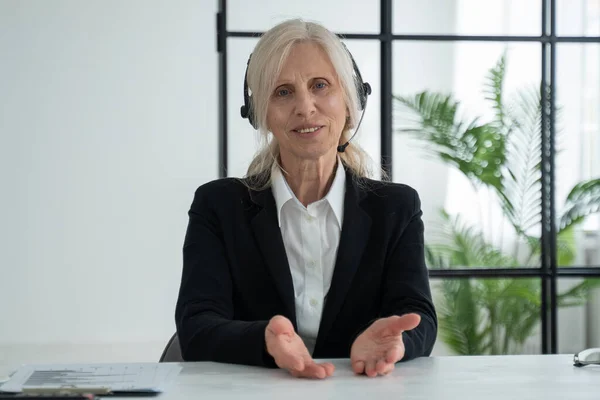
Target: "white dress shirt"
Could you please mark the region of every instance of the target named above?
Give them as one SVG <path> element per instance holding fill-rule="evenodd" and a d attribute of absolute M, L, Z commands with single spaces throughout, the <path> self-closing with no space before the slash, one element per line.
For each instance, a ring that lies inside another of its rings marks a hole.
<path fill-rule="evenodd" d="M 276 202 L 278 219 L 293 281 L 298 334 L 303 340 L 310 354 L 313 354 L 326 296 L 330 286 L 335 264 L 343 220 L 346 173 L 338 157 L 336 174 L 329 190 L 324 198 L 305 207 L 301 203 L 290 188 L 281 170 L 277 165 L 273 166 L 271 177 L 271 187 Z"/>

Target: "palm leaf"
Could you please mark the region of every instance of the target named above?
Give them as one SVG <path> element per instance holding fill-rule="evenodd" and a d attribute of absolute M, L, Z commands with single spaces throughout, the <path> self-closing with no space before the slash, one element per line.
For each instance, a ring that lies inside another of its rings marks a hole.
<path fill-rule="evenodd" d="M 441 262 L 446 268 L 461 267 L 509 266 L 515 266 L 518 262 L 511 257 L 505 255 L 492 245 L 486 242 L 481 231 L 474 226 L 468 224 L 458 215 L 452 216 L 444 210 L 440 211 L 441 224 L 436 228 L 432 228 L 432 238 L 437 244 L 428 245 L 430 259 L 445 260 Z"/>
<path fill-rule="evenodd" d="M 563 307 L 576 306 L 581 305 L 586 303 L 588 299 L 589 291 L 596 288 L 600 287 L 600 278 L 588 278 L 566 291 L 557 295 L 557 302 L 559 307 Z"/>
<path fill-rule="evenodd" d="M 506 70 L 506 52 L 503 52 L 502 56 L 500 57 L 495 66 L 488 71 L 484 84 L 484 88 L 483 91 L 485 99 L 490 102 L 495 114 L 495 125 L 504 135 L 508 135 L 511 129 L 511 123 L 506 114 L 504 102 L 503 87 Z"/>
<path fill-rule="evenodd" d="M 397 132 L 408 134 L 421 141 L 429 152 L 443 161 L 457 168 L 467 176 L 474 185 L 484 184 L 502 191 L 502 176 L 500 172 L 500 166 L 504 163 L 505 155 L 505 143 L 504 136 L 500 134 L 493 123 L 480 124 L 476 118 L 471 120 L 458 116 L 459 102 L 455 101 L 452 96 L 424 91 L 412 97 L 393 96 L 399 114 L 395 119 L 398 123 Z"/>
<path fill-rule="evenodd" d="M 568 266 L 572 265 L 575 260 L 577 250 L 576 243 L 575 232 L 572 224 L 566 228 L 558 232 L 557 237 L 557 260 L 558 266 Z"/>
<path fill-rule="evenodd" d="M 581 182 L 574 186 L 570 193 L 568 194 L 564 209 L 559 220 L 559 232 L 581 222 L 589 215 L 600 211 L 600 179 L 593 179 L 587 181 Z"/>
<path fill-rule="evenodd" d="M 470 280 L 446 280 L 441 283 L 441 291 L 443 294 L 443 300 L 438 308 L 438 314 L 440 331 L 440 335 L 443 341 L 457 354 L 463 355 L 472 354 L 480 354 L 485 351 L 484 347 L 484 337 L 479 330 L 479 326 L 481 319 L 479 309 L 475 301 L 479 297 L 477 293 L 473 293 L 474 288 Z"/>
<path fill-rule="evenodd" d="M 503 309 L 506 312 L 501 316 L 501 320 L 508 322 L 505 324 L 506 334 L 502 354 L 519 353 L 525 341 L 530 337 L 540 318 L 540 287 L 538 282 L 534 280 L 529 280 L 519 279 L 517 283 L 520 291 L 520 295 L 507 296 Z"/>
<path fill-rule="evenodd" d="M 428 268 L 439 269 L 448 269 L 448 262 L 440 252 L 436 250 L 436 245 L 425 245 L 425 258 Z"/>
<path fill-rule="evenodd" d="M 510 119 L 514 125 L 514 132 L 508 137 L 506 149 L 506 163 L 504 171 L 504 193 L 500 197 L 503 210 L 518 234 L 522 235 L 540 222 L 541 204 L 541 198 L 539 194 L 541 189 L 541 119 L 540 94 L 534 87 L 518 91 L 515 99 L 511 102 L 508 113 Z"/>
<path fill-rule="evenodd" d="M 482 280 L 483 289 L 480 307 L 488 310 L 492 345 L 490 354 L 505 354 L 518 349 L 522 346 L 524 340 L 529 337 L 538 317 L 539 313 L 534 314 L 536 318 L 532 323 L 528 317 L 530 314 L 524 311 L 535 308 L 540 301 L 538 293 L 536 297 L 536 289 L 539 294 L 539 283 L 536 288 L 536 280 L 524 279 L 495 279 L 491 280 Z"/>
<path fill-rule="evenodd" d="M 495 323 L 501 332 L 502 341 L 496 340 L 499 342 L 496 348 L 495 354 L 509 354 L 513 352 L 517 352 L 522 347 L 523 343 L 531 334 L 536 322 L 539 320 L 539 312 L 528 312 L 532 309 L 534 309 L 539 302 L 539 287 L 534 280 L 526 279 L 505 279 L 503 282 L 503 291 L 498 294 L 496 299 L 490 299 L 497 310 Z"/>
<path fill-rule="evenodd" d="M 557 238 L 556 242 L 557 246 L 557 260 L 558 266 L 571 266 L 575 259 L 576 251 L 575 233 L 572 225 L 557 233 Z M 539 258 L 541 255 L 541 240 L 539 237 L 529 236 L 524 237 L 529 245 L 530 254 L 525 264 L 526 265 L 539 266 Z"/>

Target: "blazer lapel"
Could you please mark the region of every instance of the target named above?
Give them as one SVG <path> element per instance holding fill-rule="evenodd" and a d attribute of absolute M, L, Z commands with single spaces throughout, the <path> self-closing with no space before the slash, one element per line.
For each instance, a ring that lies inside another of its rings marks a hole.
<path fill-rule="evenodd" d="M 266 189 L 261 191 L 250 191 L 252 200 L 262 208 L 252 220 L 251 225 L 260 250 L 264 258 L 285 307 L 286 312 L 285 316 L 291 321 L 295 329 L 297 330 L 293 282 L 283 240 L 277 219 L 275 201 L 270 189 Z"/>
<path fill-rule="evenodd" d="M 343 304 L 354 277 L 356 271 L 361 261 L 362 255 L 368 240 L 371 223 L 371 217 L 358 205 L 366 193 L 359 189 L 353 179 L 351 173 L 347 173 L 345 198 L 344 203 L 344 217 L 335 267 L 330 288 L 328 293 L 321 320 L 318 336 L 317 347 L 324 337 L 326 338 L 333 323 Z"/>

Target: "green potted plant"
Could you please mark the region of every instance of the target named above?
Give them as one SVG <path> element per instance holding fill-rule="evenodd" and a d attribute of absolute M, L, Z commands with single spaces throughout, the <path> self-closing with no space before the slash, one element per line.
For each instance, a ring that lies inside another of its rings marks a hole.
<path fill-rule="evenodd" d="M 541 90 L 550 91 L 549 87 L 536 86 L 520 89 L 509 98 L 503 91 L 506 67 L 506 53 L 487 74 L 484 91 L 486 100 L 494 110 L 494 119 L 488 122 L 480 122 L 480 118 L 468 119 L 459 115 L 460 103 L 449 94 L 424 91 L 411 96 L 394 96 L 395 104 L 398 108 L 397 133 L 411 135 L 438 159 L 461 172 L 475 189 L 486 188 L 495 193 L 504 216 L 514 231 L 514 250 L 509 252 L 485 240 L 481 231 L 465 222 L 460 215 L 452 215 L 441 209 L 443 225 L 438 230 L 437 241 L 426 246 L 427 262 L 431 268 L 447 268 L 539 266 L 540 239 L 529 232 L 541 223 L 541 119 L 542 111 Z M 444 279 L 437 286 L 440 297 L 436 300 L 440 322 L 440 337 L 454 353 L 463 355 L 482 354 L 511 354 L 518 353 L 539 322 L 541 302 L 539 279 L 519 278 L 488 279 Z M 600 178 L 578 183 L 572 188 L 556 221 L 558 253 L 559 266 L 572 265 L 575 254 L 574 228 L 592 213 L 600 211 Z M 558 307 L 564 307 L 583 304 L 590 289 L 600 285 L 600 279 L 586 279 L 558 295 Z"/>

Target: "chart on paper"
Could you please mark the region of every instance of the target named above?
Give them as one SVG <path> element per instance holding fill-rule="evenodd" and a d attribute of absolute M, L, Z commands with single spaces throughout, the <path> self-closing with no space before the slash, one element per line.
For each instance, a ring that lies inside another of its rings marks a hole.
<path fill-rule="evenodd" d="M 24 389 L 106 388 L 114 392 L 157 392 L 162 390 L 162 386 L 179 373 L 182 368 L 176 364 L 170 364 L 138 363 L 136 364 L 84 364 L 62 365 L 27 365 L 22 367 L 14 373 L 8 381 L 0 387 L 0 391 L 9 392 L 20 392 Z"/>

